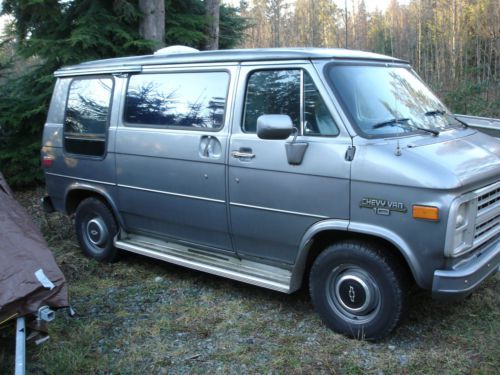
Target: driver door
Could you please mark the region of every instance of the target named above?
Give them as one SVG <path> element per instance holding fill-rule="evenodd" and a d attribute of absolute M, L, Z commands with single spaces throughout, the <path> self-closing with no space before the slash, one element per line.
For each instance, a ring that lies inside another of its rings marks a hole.
<path fill-rule="evenodd" d="M 329 218 L 349 219 L 349 184 L 350 164 L 344 158 L 347 149 L 351 144 L 351 139 L 345 131 L 338 127 L 339 117 L 328 98 L 325 90 L 311 63 L 294 65 L 284 64 L 257 66 L 242 66 L 239 79 L 239 88 L 236 100 L 232 133 L 229 146 L 229 175 L 230 222 L 235 250 L 243 258 L 264 258 L 274 262 L 293 264 L 303 235 L 310 226 L 319 221 Z M 256 134 L 256 120 L 262 114 L 284 114 L 290 116 L 298 133 L 298 140 L 309 143 L 300 166 L 289 164 L 284 144 L 292 140 L 260 140 Z"/>

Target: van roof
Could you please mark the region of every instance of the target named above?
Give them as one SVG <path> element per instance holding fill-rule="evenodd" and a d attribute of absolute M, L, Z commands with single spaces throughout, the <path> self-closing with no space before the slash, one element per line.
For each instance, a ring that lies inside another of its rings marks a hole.
<path fill-rule="evenodd" d="M 240 49 L 205 51 L 183 53 L 160 54 L 126 57 L 98 60 L 86 62 L 76 65 L 61 68 L 54 73 L 55 77 L 100 73 L 121 73 L 142 71 L 142 66 L 150 65 L 202 63 L 243 62 L 271 60 L 338 59 L 371 60 L 404 63 L 409 63 L 403 60 L 375 53 L 337 48 L 267 48 L 265 49 Z"/>

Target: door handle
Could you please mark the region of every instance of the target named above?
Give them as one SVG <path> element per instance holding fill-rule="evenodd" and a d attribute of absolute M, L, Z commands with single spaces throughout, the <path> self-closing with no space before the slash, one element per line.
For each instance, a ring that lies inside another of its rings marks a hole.
<path fill-rule="evenodd" d="M 251 159 L 255 157 L 255 155 L 256 154 L 252 153 L 252 149 L 248 148 L 242 148 L 239 150 L 235 150 L 231 152 L 231 156 L 235 158 L 242 159 Z"/>

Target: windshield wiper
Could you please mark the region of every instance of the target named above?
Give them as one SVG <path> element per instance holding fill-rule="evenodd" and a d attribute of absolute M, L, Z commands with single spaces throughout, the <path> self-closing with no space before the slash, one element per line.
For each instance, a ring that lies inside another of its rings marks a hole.
<path fill-rule="evenodd" d="M 446 112 L 443 110 L 436 109 L 438 110 L 433 110 L 425 112 L 425 116 L 429 116 L 444 115 Z"/>
<path fill-rule="evenodd" d="M 394 125 L 403 127 L 409 129 L 413 128 L 414 127 L 408 126 L 407 121 L 411 120 L 408 118 L 393 118 L 393 119 L 378 123 L 372 126 L 372 129 L 376 129 L 381 128 L 387 126 Z M 415 126 L 414 128 L 423 131 L 430 133 L 435 136 L 437 136 L 441 133 L 439 131 L 431 129 Z"/>
<path fill-rule="evenodd" d="M 432 111 L 425 112 L 425 116 L 431 116 L 442 115 L 446 115 L 446 111 L 442 110 L 430 110 Z M 467 124 L 463 121 L 459 119 L 454 115 L 449 115 L 450 117 L 454 119 L 461 124 L 466 128 L 468 127 L 468 124 Z M 430 131 L 432 131 L 429 129 L 424 129 Z M 439 135 L 439 132 L 438 133 Z"/>
<path fill-rule="evenodd" d="M 467 128 L 470 126 L 467 123 L 461 120 L 456 116 L 452 115 L 454 116 L 450 116 L 465 127 L 463 128 Z"/>
<path fill-rule="evenodd" d="M 416 127 L 416 129 L 428 132 L 434 135 L 435 136 L 437 136 L 441 133 L 437 130 L 431 129 L 420 127 Z"/>
<path fill-rule="evenodd" d="M 406 122 L 410 120 L 409 118 L 392 118 L 394 119 L 387 120 L 376 124 L 372 126 L 372 129 L 376 129 L 395 124 L 398 125 L 406 125 Z"/>

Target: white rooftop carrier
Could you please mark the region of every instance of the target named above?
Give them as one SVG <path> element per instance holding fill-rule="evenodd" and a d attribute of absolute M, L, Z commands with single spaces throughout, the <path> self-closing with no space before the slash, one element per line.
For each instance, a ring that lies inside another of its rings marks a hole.
<path fill-rule="evenodd" d="M 153 53 L 155 54 L 153 55 L 162 55 L 177 54 L 188 53 L 199 52 L 199 50 L 191 47 L 180 45 L 174 45 L 168 47 L 162 48 Z"/>

